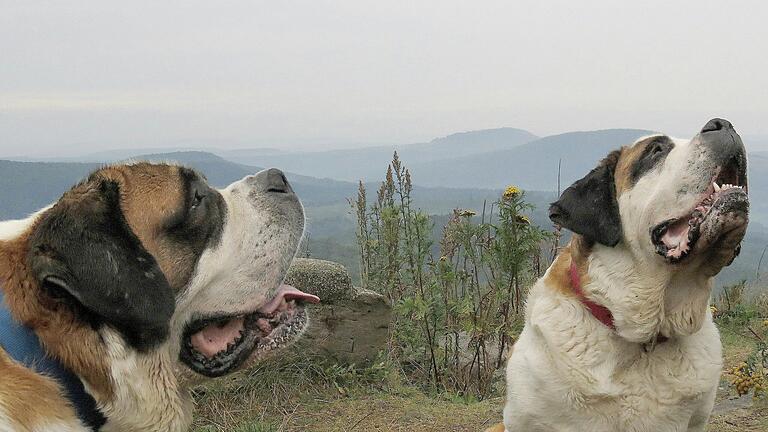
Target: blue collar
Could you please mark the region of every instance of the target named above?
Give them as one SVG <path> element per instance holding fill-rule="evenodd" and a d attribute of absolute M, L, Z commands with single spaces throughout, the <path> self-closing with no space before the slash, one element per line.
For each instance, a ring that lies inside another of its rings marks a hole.
<path fill-rule="evenodd" d="M 61 387 L 75 410 L 82 423 L 89 427 L 94 431 L 98 431 L 107 421 L 97 407 L 94 399 L 86 392 L 80 379 L 56 360 L 46 355 L 37 336 L 33 330 L 16 321 L 11 314 L 4 300 L 4 293 L 0 289 L 0 347 L 5 350 L 12 359 L 29 368 L 53 378 Z"/>

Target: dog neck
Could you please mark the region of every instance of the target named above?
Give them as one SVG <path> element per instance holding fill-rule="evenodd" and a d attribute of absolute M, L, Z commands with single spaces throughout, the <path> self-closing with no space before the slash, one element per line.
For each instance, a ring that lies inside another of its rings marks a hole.
<path fill-rule="evenodd" d="M 557 285 L 568 287 L 569 294 L 579 297 L 572 289 L 573 272 L 570 267 L 575 267 L 583 297 L 609 311 L 617 334 L 628 341 L 642 344 L 655 343 L 660 339 L 688 336 L 700 329 L 709 310 L 707 306 L 711 290 L 711 279 L 694 273 L 678 270 L 674 273 L 660 270 L 657 262 L 638 262 L 622 244 L 611 248 L 597 244 L 590 244 L 575 234 L 573 239 L 553 264 L 552 269 L 557 276 Z"/>
<path fill-rule="evenodd" d="M 587 308 L 595 318 L 607 327 L 615 330 L 615 324 L 613 316 L 610 310 L 604 306 L 589 299 L 584 293 L 581 284 L 581 279 L 578 267 L 572 258 L 569 270 L 570 288 L 576 296 Z"/>

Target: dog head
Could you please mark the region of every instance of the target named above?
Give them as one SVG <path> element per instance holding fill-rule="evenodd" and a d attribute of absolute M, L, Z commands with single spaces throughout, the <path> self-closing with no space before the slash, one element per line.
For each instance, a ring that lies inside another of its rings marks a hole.
<path fill-rule="evenodd" d="M 33 216 L 27 224 L 0 226 L 0 249 L 11 269 L 6 275 L 6 289 L 11 306 L 22 321 L 34 327 L 49 350 L 82 378 L 116 427 L 140 429 L 145 421 L 149 430 L 179 430 L 189 418 L 161 420 L 149 414 L 157 403 L 158 416 L 172 417 L 180 413 L 177 405 L 187 403 L 183 386 L 178 384 L 178 370 L 191 371 L 200 376 L 220 376 L 238 369 L 291 343 L 301 334 L 308 320 L 302 302 L 317 302 L 318 298 L 281 284 L 304 232 L 303 207 L 282 172 L 272 169 L 248 176 L 222 190 L 211 188 L 200 174 L 188 168 L 165 164 L 135 163 L 105 167 L 68 191 L 57 203 Z"/>
<path fill-rule="evenodd" d="M 282 172 L 272 169 L 244 179 L 216 192 L 226 207 L 225 220 L 215 244 L 202 252 L 194 275 L 177 301 L 177 310 L 172 327 L 183 331 L 174 334 L 182 337 L 172 342 L 181 346 L 180 357 L 184 363 L 196 373 L 212 377 L 224 375 L 248 363 L 287 346 L 301 335 L 307 323 L 307 316 L 301 302 L 318 302 L 318 298 L 285 285 L 280 285 L 294 256 L 303 233 L 304 219 L 302 206 Z"/>
<path fill-rule="evenodd" d="M 693 267 L 712 277 L 735 258 L 747 227 L 748 215 L 746 153 L 740 137 L 728 121 L 714 118 L 708 122 L 691 140 L 680 140 L 661 135 L 642 138 L 632 145 L 613 152 L 586 176 L 570 186 L 550 208 L 550 218 L 556 223 L 599 245 L 614 247 L 621 243 L 637 262 L 656 266 L 660 261 L 669 272 Z"/>
<path fill-rule="evenodd" d="M 673 139 L 663 135 L 641 138 L 632 145 L 612 152 L 591 172 L 568 188 L 550 208 L 550 219 L 580 236 L 570 254 L 587 274 L 583 287 L 598 301 L 610 309 L 619 335 L 628 340 L 643 343 L 654 340 L 659 333 L 669 337 L 692 334 L 700 329 L 709 313 L 707 306 L 712 288 L 712 278 L 738 254 L 748 221 L 746 153 L 741 140 L 729 122 L 713 118 L 690 140 Z"/>

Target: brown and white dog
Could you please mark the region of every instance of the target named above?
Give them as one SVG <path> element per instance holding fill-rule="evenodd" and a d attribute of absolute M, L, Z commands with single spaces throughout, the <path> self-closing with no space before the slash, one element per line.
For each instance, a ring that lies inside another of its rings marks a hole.
<path fill-rule="evenodd" d="M 714 276 L 735 258 L 748 223 L 746 154 L 741 140 L 729 122 L 714 118 L 691 140 L 677 140 L 661 135 L 647 137 L 608 155 L 592 172 L 566 189 L 550 210 L 550 219 L 575 233 L 571 241 L 532 289 L 527 301 L 525 326 L 507 365 L 507 397 L 503 424 L 491 430 L 514 432 L 557 431 L 617 432 L 622 431 L 703 431 L 713 406 L 721 369 L 721 343 L 708 306 Z"/>
<path fill-rule="evenodd" d="M 281 171 L 273 169 L 248 176 L 222 190 L 212 189 L 200 175 L 188 168 L 164 164 L 137 163 L 104 167 L 67 192 L 57 202 L 24 220 L 0 222 L 0 286 L 7 308 L 14 319 L 34 332 L 45 352 L 78 378 L 106 421 L 100 431 L 184 431 L 191 423 L 192 405 L 187 378 L 222 376 L 285 346 L 300 335 L 308 320 L 301 302 L 316 302 L 317 298 L 281 284 L 304 230 L 303 208 Z M 90 431 L 76 413 L 60 382 L 10 358 L 7 351 L 0 348 L 0 431 Z"/>

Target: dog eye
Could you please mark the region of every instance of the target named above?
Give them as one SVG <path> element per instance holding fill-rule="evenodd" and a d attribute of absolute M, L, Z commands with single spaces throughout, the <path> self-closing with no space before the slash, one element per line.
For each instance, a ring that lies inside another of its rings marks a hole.
<path fill-rule="evenodd" d="M 661 141 L 657 141 L 650 144 L 646 151 L 644 158 L 650 160 L 654 161 L 661 157 L 665 155 L 670 151 L 672 146 L 669 143 Z"/>
<path fill-rule="evenodd" d="M 206 195 L 199 192 L 200 191 L 195 191 L 194 197 L 191 204 L 190 209 L 196 209 L 202 202 Z"/>

